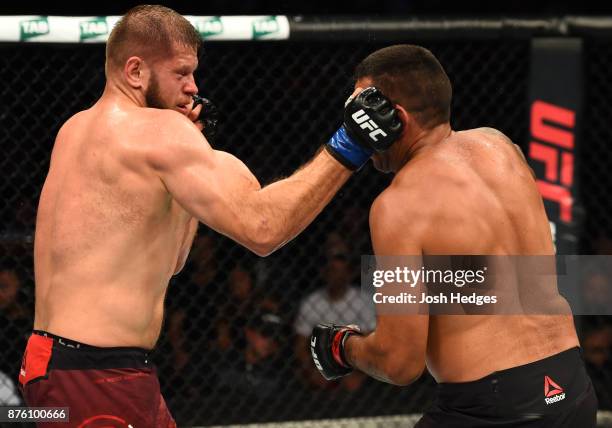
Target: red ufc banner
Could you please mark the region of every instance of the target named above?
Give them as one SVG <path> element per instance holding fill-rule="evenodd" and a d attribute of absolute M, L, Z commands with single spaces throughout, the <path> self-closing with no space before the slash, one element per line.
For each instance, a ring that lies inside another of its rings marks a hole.
<path fill-rule="evenodd" d="M 577 154 L 582 95 L 582 43 L 580 39 L 562 38 L 534 38 L 531 44 L 531 68 L 529 98 L 529 126 L 528 159 L 537 176 L 538 187 L 543 198 L 558 254 L 578 254 L 579 216 L 577 172 Z"/>

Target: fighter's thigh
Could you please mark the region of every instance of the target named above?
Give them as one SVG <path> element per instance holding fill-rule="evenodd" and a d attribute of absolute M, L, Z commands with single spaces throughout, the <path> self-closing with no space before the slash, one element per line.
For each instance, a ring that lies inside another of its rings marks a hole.
<path fill-rule="evenodd" d="M 43 407 L 69 407 L 69 427 L 90 428 L 101 426 L 119 427 L 156 426 L 161 407 L 165 408 L 159 389 L 159 384 L 154 373 L 133 369 L 110 369 L 106 370 L 55 370 L 50 372 L 48 378 L 26 385 L 23 389 L 23 394 L 28 406 Z M 162 415 L 162 419 L 169 417 L 167 410 Z"/>

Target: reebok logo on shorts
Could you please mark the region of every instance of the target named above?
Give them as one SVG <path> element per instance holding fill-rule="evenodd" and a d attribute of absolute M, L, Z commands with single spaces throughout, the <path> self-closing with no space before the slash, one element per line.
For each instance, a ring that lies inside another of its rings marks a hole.
<path fill-rule="evenodd" d="M 549 405 L 565 399 L 565 394 L 562 388 L 549 377 L 545 375 L 544 380 L 544 389 L 545 401 L 547 405 Z"/>

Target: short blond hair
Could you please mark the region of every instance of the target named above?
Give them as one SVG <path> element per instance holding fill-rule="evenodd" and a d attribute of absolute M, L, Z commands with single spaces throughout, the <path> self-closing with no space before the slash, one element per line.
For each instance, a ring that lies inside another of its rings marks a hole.
<path fill-rule="evenodd" d="M 175 45 L 192 48 L 197 53 L 201 44 L 201 39 L 199 33 L 187 19 L 172 9 L 158 5 L 140 5 L 131 9 L 120 19 L 111 32 L 106 45 L 106 71 L 110 67 L 122 67 L 130 56 L 139 56 L 145 58 L 154 58 L 171 56 Z"/>

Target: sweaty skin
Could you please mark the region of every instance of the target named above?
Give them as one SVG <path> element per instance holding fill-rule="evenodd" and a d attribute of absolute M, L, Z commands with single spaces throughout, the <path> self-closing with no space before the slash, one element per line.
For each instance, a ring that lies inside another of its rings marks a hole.
<path fill-rule="evenodd" d="M 519 149 L 501 132 L 486 127 L 455 133 L 447 123 L 435 128 L 404 156 L 374 158 L 375 165 L 384 169 L 389 162 L 401 162 L 396 175 L 390 186 L 376 198 L 370 213 L 370 225 L 375 255 L 554 255 L 554 249 L 547 216 L 532 172 Z M 385 315 L 378 317 L 376 332 L 365 337 L 351 336 L 346 343 L 347 359 L 352 365 L 381 380 L 397 384 L 409 384 L 418 378 L 426 366 L 437 382 L 463 382 L 476 380 L 493 372 L 529 363 L 579 345 L 571 315 L 530 316 L 512 315 Z"/>
<path fill-rule="evenodd" d="M 290 240 L 308 225 L 352 174 L 324 151 L 290 177 L 263 188 L 244 164 L 230 154 L 212 149 L 194 123 L 189 119 L 191 95 L 198 93 L 192 75 L 197 66 L 196 51 L 176 46 L 175 56 L 155 62 L 157 80 L 156 99 L 164 100 L 165 108 L 148 108 L 139 88 L 152 73 L 150 65 L 130 59 L 124 69 L 110 74 L 104 94 L 93 107 L 70 118 L 58 133 L 52 154 L 50 167 L 39 202 L 35 241 L 36 306 L 34 328 L 96 346 L 135 346 L 149 349 L 154 346 L 162 326 L 164 298 L 170 277 L 183 268 L 199 221 L 261 255 L 267 255 Z"/>

